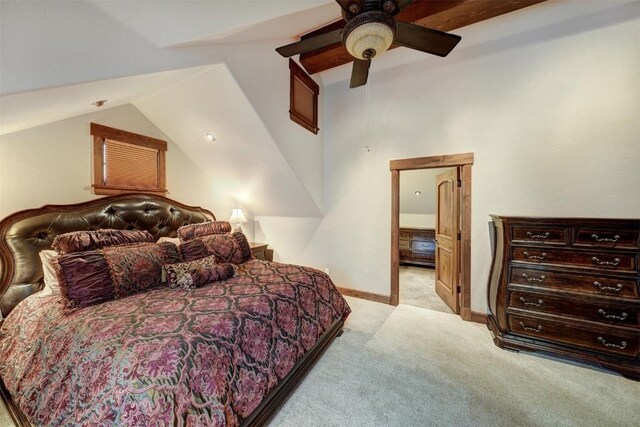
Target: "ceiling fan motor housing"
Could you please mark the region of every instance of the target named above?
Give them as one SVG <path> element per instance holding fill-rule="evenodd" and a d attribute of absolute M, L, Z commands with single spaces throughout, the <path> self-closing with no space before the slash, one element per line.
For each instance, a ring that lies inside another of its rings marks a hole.
<path fill-rule="evenodd" d="M 356 16 L 347 23 L 343 31 L 343 43 L 349 53 L 355 58 L 367 60 L 381 54 L 389 48 L 395 38 L 396 32 L 396 24 L 394 18 L 384 12 L 378 11 L 367 11 Z"/>

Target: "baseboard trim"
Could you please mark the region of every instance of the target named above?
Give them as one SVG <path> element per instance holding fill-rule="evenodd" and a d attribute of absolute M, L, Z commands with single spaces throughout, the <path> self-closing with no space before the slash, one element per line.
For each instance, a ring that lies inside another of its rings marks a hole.
<path fill-rule="evenodd" d="M 470 321 L 483 324 L 487 324 L 487 314 L 478 312 L 471 311 L 471 317 Z"/>
<path fill-rule="evenodd" d="M 373 293 L 341 287 L 337 287 L 338 291 L 342 294 L 348 296 L 354 297 L 356 298 L 368 300 L 379 303 L 388 304 L 390 303 L 390 297 L 388 296 Z"/>

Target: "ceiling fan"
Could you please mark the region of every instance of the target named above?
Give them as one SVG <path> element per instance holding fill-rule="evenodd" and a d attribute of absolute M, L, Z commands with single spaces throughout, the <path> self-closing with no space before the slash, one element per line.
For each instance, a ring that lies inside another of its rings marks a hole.
<path fill-rule="evenodd" d="M 413 1 L 409 0 L 336 0 L 342 9 L 342 15 L 346 22 L 344 28 L 307 38 L 291 44 L 279 47 L 275 50 L 284 57 L 288 57 L 317 50 L 337 43 L 342 42 L 350 55 L 354 57 L 354 63 L 351 76 L 350 88 L 359 87 L 367 83 L 371 59 L 382 54 L 394 43 L 398 45 L 443 57 L 447 56 L 462 38 L 459 36 L 409 23 L 398 21 L 393 17 Z"/>

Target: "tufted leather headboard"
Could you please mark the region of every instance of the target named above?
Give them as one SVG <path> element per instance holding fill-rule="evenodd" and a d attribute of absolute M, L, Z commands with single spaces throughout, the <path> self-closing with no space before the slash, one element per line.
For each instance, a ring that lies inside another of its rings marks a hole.
<path fill-rule="evenodd" d="M 188 206 L 164 197 L 154 195 L 134 193 L 101 198 L 82 203 L 69 205 L 46 205 L 40 208 L 21 211 L 8 216 L 0 222 L 0 310 L 5 317 L 22 300 L 41 289 L 43 284 L 43 273 L 38 252 L 50 248 L 56 235 L 72 231 L 104 229 L 136 229 L 149 231 L 156 240 L 161 237 L 176 237 L 178 228 L 184 225 L 212 220 L 216 218 L 210 211 L 197 207 Z"/>

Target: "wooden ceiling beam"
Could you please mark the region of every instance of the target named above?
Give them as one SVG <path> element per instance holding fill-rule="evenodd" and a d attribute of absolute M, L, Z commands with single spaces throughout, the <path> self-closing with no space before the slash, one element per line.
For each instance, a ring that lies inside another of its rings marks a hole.
<path fill-rule="evenodd" d="M 395 18 L 399 21 L 410 22 L 430 28 L 448 32 L 460 28 L 536 4 L 547 0 L 447 0 L 427 1 L 423 0 L 413 2 L 402 10 Z M 348 53 L 341 43 L 338 43 L 318 50 L 300 55 L 300 62 L 309 74 L 313 74 L 333 68 L 353 61 L 353 57 Z M 302 37 L 303 39 L 344 27 L 344 19 L 327 25 Z M 393 45 L 391 49 L 399 46 Z"/>

